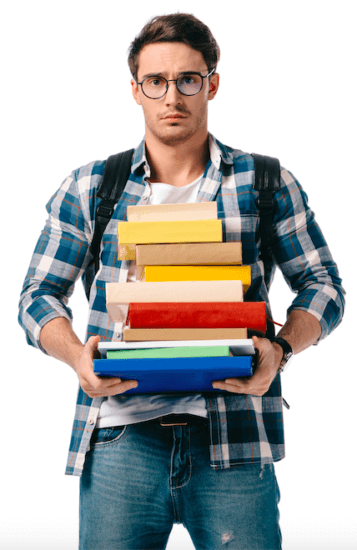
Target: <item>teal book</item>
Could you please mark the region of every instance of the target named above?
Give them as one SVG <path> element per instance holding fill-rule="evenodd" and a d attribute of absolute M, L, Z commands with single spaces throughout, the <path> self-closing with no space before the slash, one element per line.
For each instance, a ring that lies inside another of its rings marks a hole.
<path fill-rule="evenodd" d="M 205 357 L 229 357 L 230 353 L 229 350 L 229 346 L 210 346 L 206 347 L 198 346 L 193 346 L 189 347 L 162 348 L 142 349 L 107 351 L 107 359 L 123 359 L 166 358 L 182 358 Z"/>

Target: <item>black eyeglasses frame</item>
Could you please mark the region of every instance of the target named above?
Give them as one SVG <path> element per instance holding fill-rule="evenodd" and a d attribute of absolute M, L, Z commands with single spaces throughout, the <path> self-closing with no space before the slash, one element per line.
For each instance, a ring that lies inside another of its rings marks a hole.
<path fill-rule="evenodd" d="M 143 84 L 147 78 L 151 78 L 155 75 L 149 76 L 145 78 L 140 82 L 136 81 L 137 85 L 140 85 L 143 93 L 147 98 L 155 100 L 160 99 L 166 95 L 169 86 L 169 82 L 175 82 L 177 90 L 183 95 L 187 97 L 191 97 L 198 94 L 202 90 L 203 84 L 203 78 L 207 78 L 213 74 L 215 70 L 215 68 L 209 69 L 209 73 L 203 76 L 198 72 L 192 71 L 188 71 L 179 75 L 177 79 L 168 80 L 164 77 L 160 75 L 156 75 L 159 77 L 166 81 L 166 89 L 164 93 L 160 96 L 154 98 L 149 96 L 145 93 L 143 88 Z M 181 91 L 178 87 L 177 82 L 181 77 L 189 74 L 193 74 L 201 76 L 201 86 L 199 90 L 193 94 L 186 94 Z"/>

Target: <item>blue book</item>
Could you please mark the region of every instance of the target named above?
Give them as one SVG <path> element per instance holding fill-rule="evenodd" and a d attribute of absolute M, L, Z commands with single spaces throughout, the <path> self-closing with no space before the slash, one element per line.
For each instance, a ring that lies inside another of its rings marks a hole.
<path fill-rule="evenodd" d="M 235 357 L 212 357 L 178 358 L 114 359 L 94 359 L 94 372 L 99 376 L 114 376 L 119 377 L 123 380 L 138 380 L 138 387 L 127 391 L 124 395 L 133 394 L 176 392 L 222 392 L 212 387 L 213 381 L 234 377 L 250 377 L 253 373 L 253 356 L 237 356 Z"/>

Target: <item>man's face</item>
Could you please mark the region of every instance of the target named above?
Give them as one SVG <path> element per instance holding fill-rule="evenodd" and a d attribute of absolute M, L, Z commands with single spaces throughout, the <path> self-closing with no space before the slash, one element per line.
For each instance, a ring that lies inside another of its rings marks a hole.
<path fill-rule="evenodd" d="M 181 94 L 177 88 L 175 82 L 169 82 L 169 87 L 167 93 L 159 99 L 151 99 L 145 96 L 141 88 L 133 79 L 131 82 L 134 99 L 143 109 L 145 121 L 146 133 L 168 145 L 174 145 L 194 138 L 207 137 L 207 114 L 208 100 L 212 100 L 218 90 L 219 78 L 218 74 L 214 74 L 209 78 L 204 78 L 201 91 L 197 95 L 189 96 Z M 157 75 L 162 76 L 168 80 L 176 79 L 184 72 L 197 72 L 204 76 L 208 74 L 208 68 L 201 53 L 182 43 L 163 42 L 146 45 L 139 55 L 138 64 L 137 81 L 141 83 L 147 75 Z"/>

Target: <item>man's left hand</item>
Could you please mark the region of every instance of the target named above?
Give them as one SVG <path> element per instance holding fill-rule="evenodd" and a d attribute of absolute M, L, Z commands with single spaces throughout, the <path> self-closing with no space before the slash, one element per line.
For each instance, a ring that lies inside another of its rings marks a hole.
<path fill-rule="evenodd" d="M 235 378 L 231 378 L 221 381 L 213 382 L 213 387 L 217 389 L 225 390 L 229 392 L 255 395 L 260 396 L 264 395 L 269 389 L 272 382 L 276 376 L 280 365 L 283 354 L 282 348 L 277 344 L 272 344 L 267 338 L 260 338 L 253 336 L 254 347 L 259 351 L 258 362 L 254 375 L 250 379 Z"/>

